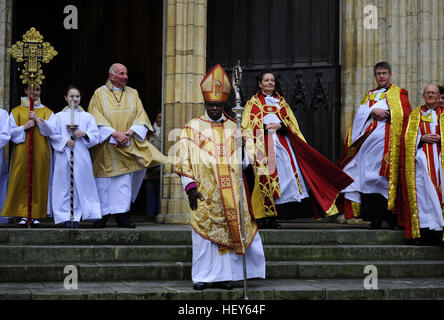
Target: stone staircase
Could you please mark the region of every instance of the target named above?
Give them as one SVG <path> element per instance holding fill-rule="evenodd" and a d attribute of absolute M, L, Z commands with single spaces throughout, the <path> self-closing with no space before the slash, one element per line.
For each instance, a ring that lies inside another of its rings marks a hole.
<path fill-rule="evenodd" d="M 243 282 L 235 283 L 235 290 L 229 291 L 210 289 L 200 292 L 192 290 L 191 275 L 191 260 L 192 254 L 190 226 L 138 223 L 137 229 L 118 229 L 112 227 L 100 230 L 88 228 L 69 230 L 48 227 L 28 230 L 9 228 L 3 225 L 0 229 L 0 299 L 91 299 L 210 300 L 234 300 L 243 298 Z M 358 227 L 350 227 L 334 224 L 304 223 L 294 224 L 288 223 L 283 230 L 260 230 L 267 261 L 267 280 L 252 280 L 248 282 L 250 299 L 265 300 L 298 299 L 310 300 L 363 299 L 444 299 L 444 247 L 421 247 L 404 245 L 403 232 L 387 230 L 372 231 Z M 376 267 L 378 283 L 377 290 L 365 290 L 363 281 L 368 275 L 363 270 L 370 265 Z M 66 266 L 74 266 L 78 274 L 78 288 L 70 291 L 64 287 L 64 282 L 71 273 L 64 273 Z"/>

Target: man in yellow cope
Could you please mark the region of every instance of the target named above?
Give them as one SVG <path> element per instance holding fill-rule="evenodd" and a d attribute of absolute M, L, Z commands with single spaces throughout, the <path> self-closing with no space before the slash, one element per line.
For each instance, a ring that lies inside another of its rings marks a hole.
<path fill-rule="evenodd" d="M 116 63 L 112 65 L 109 71 L 109 79 L 106 84 L 96 90 L 90 102 L 88 112 L 95 117 L 100 132 L 100 144 L 91 149 L 91 154 L 94 174 L 101 204 L 102 219 L 95 223 L 93 227 L 104 228 L 110 215 L 114 215 L 119 227 L 130 228 L 136 228 L 129 218 L 129 213 L 131 205 L 136 199 L 145 174 L 146 168 L 164 163 L 166 158 L 153 146 L 147 141 L 147 134 L 154 131 L 136 90 L 127 86 L 128 78 L 128 71 L 124 65 Z"/>
<path fill-rule="evenodd" d="M 217 65 L 206 75 L 201 83 L 201 88 L 205 102 L 206 114 L 187 123 L 177 144 L 177 159 L 175 172 L 181 176 L 182 184 L 190 200 L 193 249 L 192 279 L 194 290 L 204 290 L 210 282 L 215 287 L 229 290 L 233 288 L 230 281 L 244 280 L 242 255 L 246 255 L 247 269 L 247 278 L 265 278 L 265 260 L 263 248 L 257 225 L 249 211 L 245 189 L 241 190 L 238 180 L 239 174 L 239 155 L 235 147 L 235 141 L 237 129 L 236 123 L 225 115 L 223 111 L 231 91 L 231 86 L 229 78 L 221 66 Z M 240 213 L 245 217 L 246 242 L 245 247 L 241 237 Z M 244 212 L 240 212 L 239 203 L 241 192 L 245 200 Z M 243 168 L 248 166 L 248 158 L 244 156 Z"/>

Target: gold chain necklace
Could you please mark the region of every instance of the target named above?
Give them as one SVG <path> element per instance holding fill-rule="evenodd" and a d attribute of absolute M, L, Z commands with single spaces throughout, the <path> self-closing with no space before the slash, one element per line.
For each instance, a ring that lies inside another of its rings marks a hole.
<path fill-rule="evenodd" d="M 117 102 L 119 107 L 120 107 L 121 102 L 123 97 L 124 90 L 121 90 L 121 93 L 120 100 L 118 99 L 114 92 L 114 90 L 112 90 L 112 93 L 114 97 Z"/>

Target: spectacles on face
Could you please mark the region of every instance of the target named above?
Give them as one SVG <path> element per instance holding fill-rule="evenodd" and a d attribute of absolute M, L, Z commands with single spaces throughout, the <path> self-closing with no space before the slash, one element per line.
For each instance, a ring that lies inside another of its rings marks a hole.
<path fill-rule="evenodd" d="M 424 95 L 436 96 L 440 94 L 436 92 L 424 92 Z"/>

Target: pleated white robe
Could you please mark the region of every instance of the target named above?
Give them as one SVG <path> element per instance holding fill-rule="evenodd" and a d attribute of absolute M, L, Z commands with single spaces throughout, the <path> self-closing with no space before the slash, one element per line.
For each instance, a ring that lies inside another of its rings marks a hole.
<path fill-rule="evenodd" d="M 350 200 L 357 203 L 361 203 L 361 198 L 360 193 L 369 194 L 379 194 L 388 200 L 388 194 L 389 182 L 387 178 L 379 175 L 383 158 L 385 143 L 385 128 L 386 120 L 379 121 L 376 128 L 363 143 L 359 151 L 353 159 L 342 170 L 355 180 L 355 181 L 342 191 L 346 199 Z M 374 119 L 369 119 L 371 111 L 376 108 L 390 110 L 385 99 L 377 102 L 373 107 L 369 108 L 368 105 L 361 105 L 355 117 L 353 126 L 352 141 L 353 142 L 360 138 Z"/>
<path fill-rule="evenodd" d="M 114 177 L 106 178 L 95 178 L 101 204 L 102 216 L 119 214 L 129 212 L 131 207 L 131 203 L 134 203 L 140 190 L 147 169 L 143 169 L 138 171 Z M 103 126 L 99 126 L 100 144 L 109 139 L 111 144 L 118 144 L 111 135 L 115 130 L 114 128 Z M 147 127 L 140 125 L 135 125 L 129 128 L 135 132 L 134 137 L 140 141 L 143 141 L 146 137 L 149 130 Z"/>
<path fill-rule="evenodd" d="M 416 184 L 418 215 L 420 224 L 420 228 L 427 228 L 434 231 L 442 231 L 444 226 L 444 222 L 442 206 L 435 188 L 429 174 L 429 167 L 426 154 L 422 148 L 418 148 L 422 135 L 419 129 L 417 141 L 417 151 L 415 159 L 416 164 L 415 168 L 416 172 Z M 437 144 L 432 145 L 434 156 L 434 164 L 436 177 L 442 182 L 444 179 L 444 173 L 441 162 L 441 158 L 442 154 L 438 152 Z M 431 132 L 433 134 L 440 134 L 436 131 L 436 127 L 438 123 L 437 115 L 435 110 L 430 110 L 426 113 L 421 110 L 420 112 L 424 115 L 432 114 L 433 122 L 430 126 Z M 444 194 L 442 194 L 443 198 L 444 200 Z"/>
<path fill-rule="evenodd" d="M 290 146 L 290 152 L 282 145 L 276 133 L 272 134 L 274 150 L 276 157 L 276 168 L 278 176 L 281 195 L 281 197 L 273 200 L 277 206 L 278 205 L 293 202 L 300 202 L 304 199 L 309 197 L 308 191 L 300 168 L 290 142 L 289 137 L 285 136 L 288 146 Z M 263 118 L 264 126 L 273 123 L 277 123 L 282 125 L 282 121 L 274 114 L 268 114 Z M 279 100 L 271 96 L 266 96 L 265 99 L 267 105 L 272 105 L 280 108 L 279 103 L 278 105 Z M 292 164 L 295 166 L 301 187 L 301 192 L 299 189 L 298 182 L 295 176 Z"/>
<path fill-rule="evenodd" d="M 0 213 L 2 210 L 3 206 L 6 199 L 8 180 L 8 173 L 7 162 L 5 158 L 5 151 L 4 153 L 5 146 L 7 146 L 10 140 L 11 136 L 10 137 L 9 117 L 8 112 L 0 108 Z"/>
<path fill-rule="evenodd" d="M 101 219 L 101 208 L 95 180 L 93 174 L 92 164 L 89 149 L 99 143 L 99 132 L 94 117 L 90 114 L 76 108 L 74 114 L 74 123 L 78 126 L 77 130 L 86 132 L 87 137 L 77 138 L 75 143 L 74 154 L 74 221 L 78 222 L 82 220 L 96 220 Z M 53 128 L 54 132 L 50 139 L 54 150 L 54 168 L 52 188 L 52 201 L 55 225 L 63 222 L 70 221 L 71 206 L 70 169 L 71 149 L 66 145 L 71 136 L 67 126 L 71 124 L 71 111 L 68 107 L 66 110 L 56 114 L 54 118 L 46 123 Z"/>

